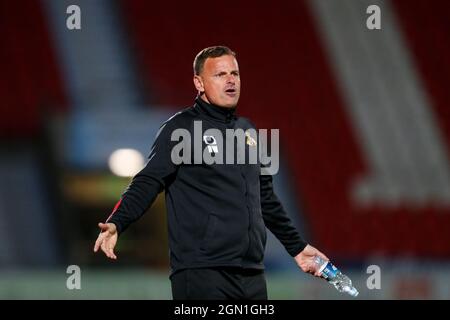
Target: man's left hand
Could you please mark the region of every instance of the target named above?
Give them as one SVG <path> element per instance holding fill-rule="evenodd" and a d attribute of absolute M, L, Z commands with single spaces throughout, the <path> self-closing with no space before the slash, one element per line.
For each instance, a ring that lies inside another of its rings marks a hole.
<path fill-rule="evenodd" d="M 297 264 L 304 272 L 313 274 L 314 276 L 319 277 L 320 277 L 318 270 L 315 265 L 313 260 L 316 255 L 320 256 L 321 257 L 327 261 L 329 261 L 329 259 L 321 252 L 314 247 L 308 244 L 304 249 L 303 251 L 302 251 L 296 256 L 294 258 Z"/>

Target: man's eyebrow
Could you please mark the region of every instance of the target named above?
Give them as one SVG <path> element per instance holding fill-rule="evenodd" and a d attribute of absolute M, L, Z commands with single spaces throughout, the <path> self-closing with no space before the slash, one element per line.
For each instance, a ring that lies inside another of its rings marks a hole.
<path fill-rule="evenodd" d="M 220 71 L 214 74 L 215 76 L 227 74 L 228 73 L 224 71 Z M 229 73 L 232 74 L 239 74 L 239 70 L 233 70 Z"/>

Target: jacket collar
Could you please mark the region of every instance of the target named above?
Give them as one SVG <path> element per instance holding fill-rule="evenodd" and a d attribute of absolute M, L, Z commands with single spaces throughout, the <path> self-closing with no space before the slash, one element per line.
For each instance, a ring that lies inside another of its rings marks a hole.
<path fill-rule="evenodd" d="M 235 116 L 236 107 L 232 108 L 220 107 L 216 105 L 208 103 L 202 99 L 198 95 L 195 100 L 195 107 L 201 112 L 209 117 L 222 122 L 229 122 L 232 120 L 236 120 L 236 114 Z"/>

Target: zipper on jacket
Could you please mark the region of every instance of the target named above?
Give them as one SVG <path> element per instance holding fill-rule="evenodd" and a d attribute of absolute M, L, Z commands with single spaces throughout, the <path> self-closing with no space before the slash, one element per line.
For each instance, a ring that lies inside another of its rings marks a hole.
<path fill-rule="evenodd" d="M 242 167 L 240 167 L 240 171 L 242 179 L 244 180 L 245 186 L 245 198 L 247 210 L 248 217 L 249 221 L 248 228 L 248 234 L 247 232 L 248 238 L 248 244 L 247 248 L 243 257 L 244 261 L 245 261 L 251 248 L 252 238 L 251 240 L 252 220 L 252 213 L 249 206 L 248 201 L 248 193 L 247 178 L 246 180 L 244 173 L 243 175 Z"/>

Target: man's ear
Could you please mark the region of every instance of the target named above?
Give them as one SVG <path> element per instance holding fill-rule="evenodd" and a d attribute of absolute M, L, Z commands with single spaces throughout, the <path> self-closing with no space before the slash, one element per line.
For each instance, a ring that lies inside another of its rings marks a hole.
<path fill-rule="evenodd" d="M 201 76 L 195 75 L 193 79 L 194 85 L 198 92 L 202 93 L 204 92 L 204 88 L 203 83 Z"/>

